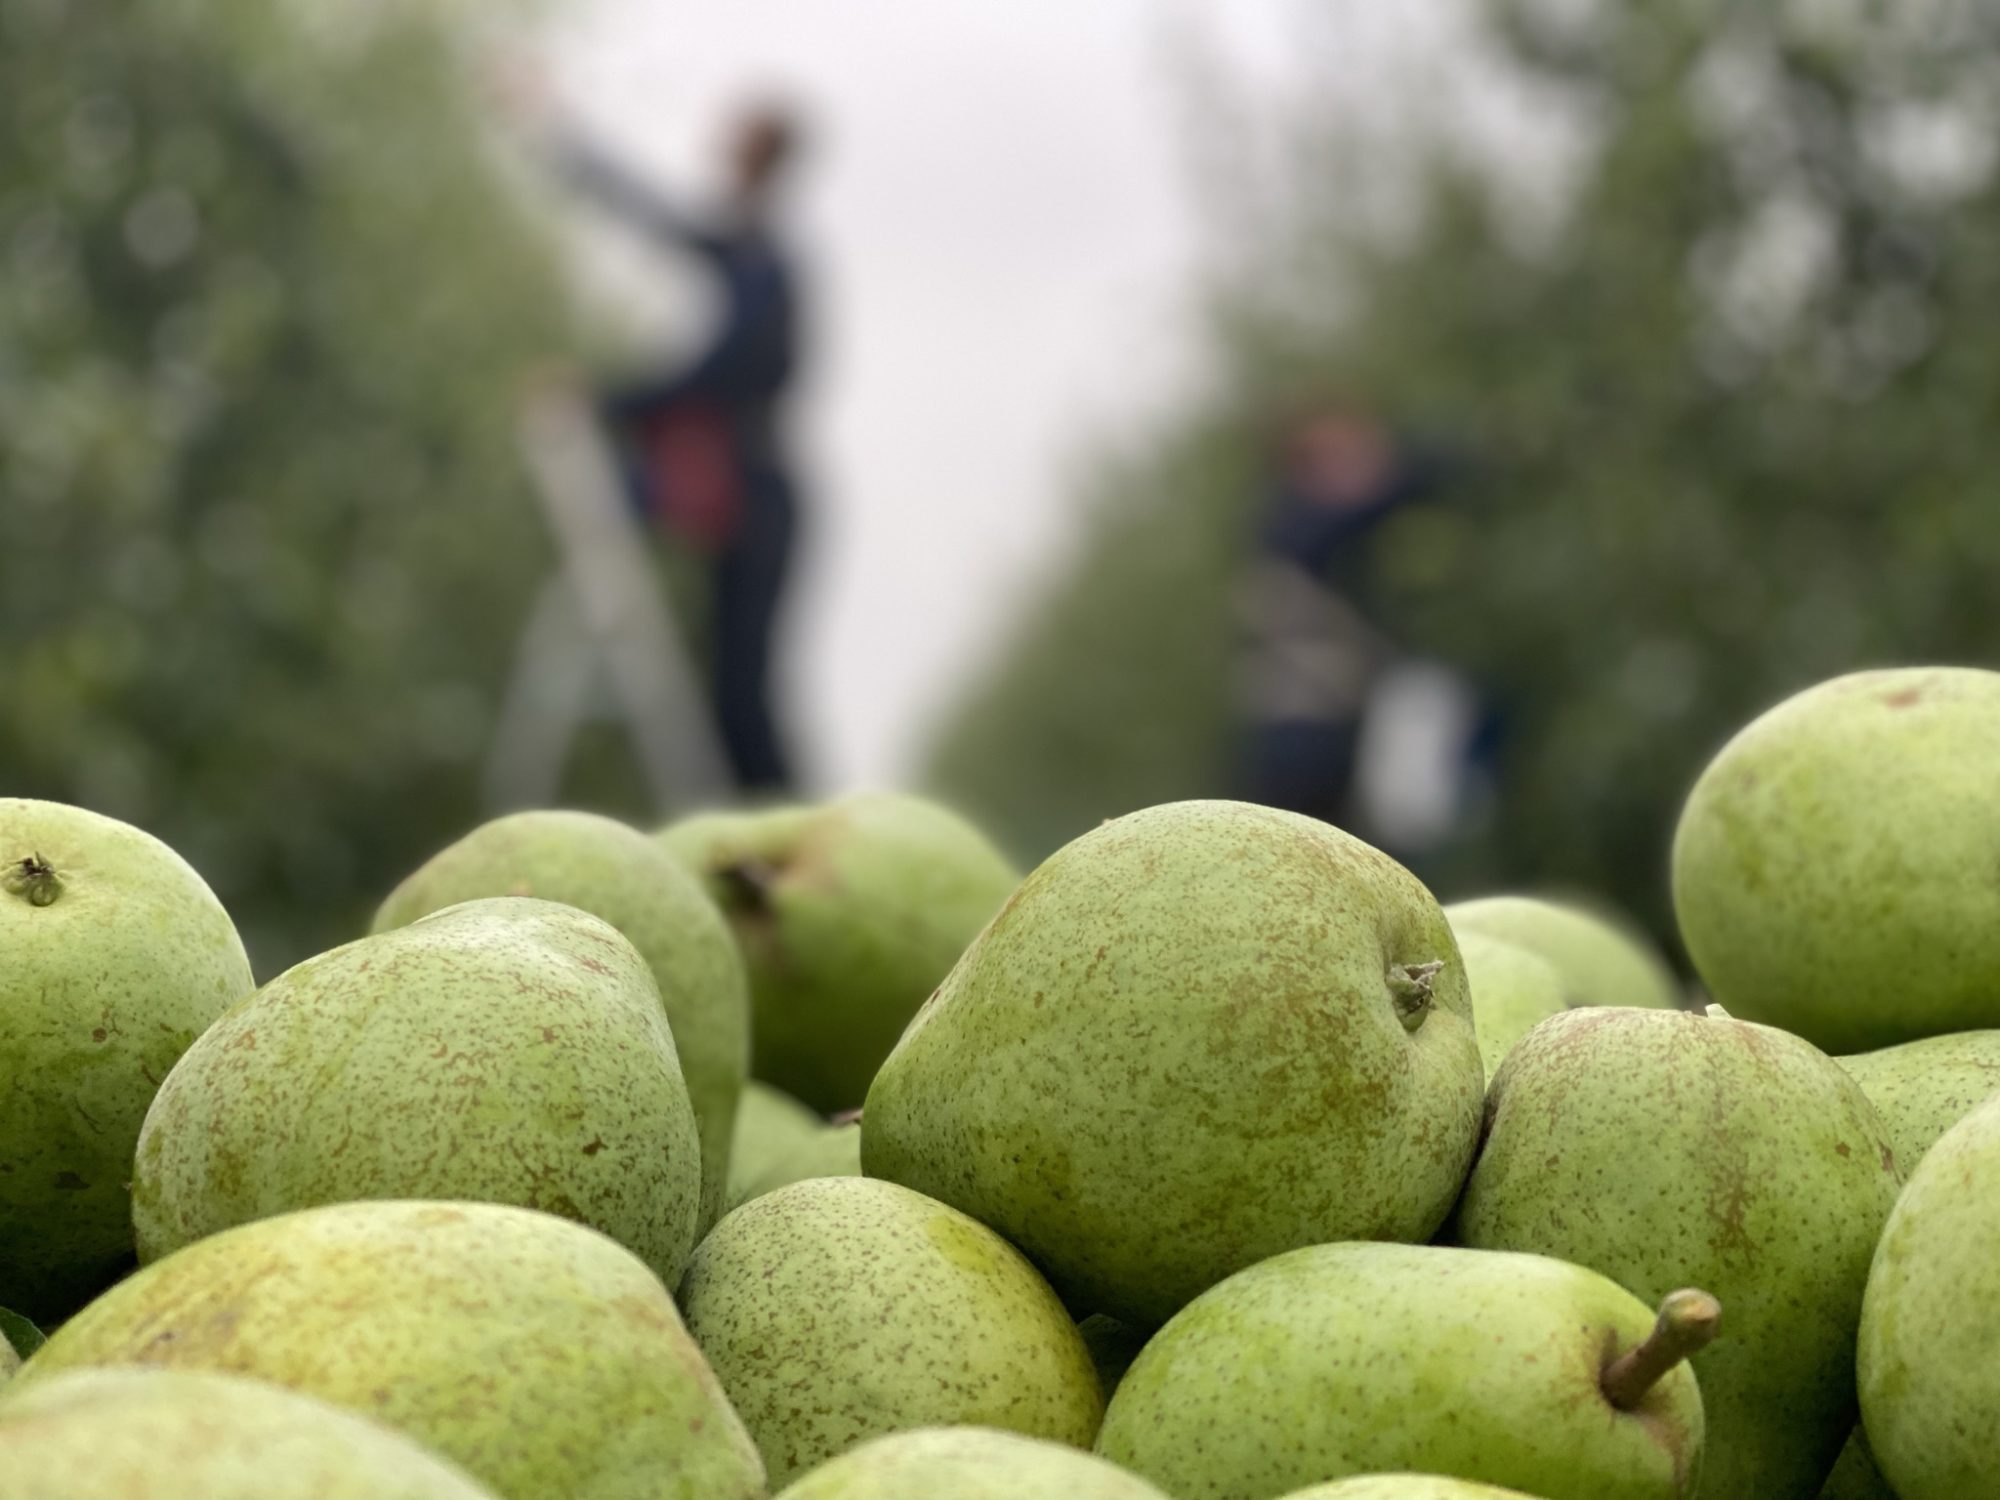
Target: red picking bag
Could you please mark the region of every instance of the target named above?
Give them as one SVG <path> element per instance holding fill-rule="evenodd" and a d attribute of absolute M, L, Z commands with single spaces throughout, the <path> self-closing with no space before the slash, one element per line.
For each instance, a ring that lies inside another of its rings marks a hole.
<path fill-rule="evenodd" d="M 691 548 L 708 555 L 720 552 L 733 540 L 740 520 L 741 480 L 730 424 L 718 405 L 699 401 L 678 401 L 646 417 L 638 427 L 638 445 L 645 470 L 647 494 L 656 524 Z"/>

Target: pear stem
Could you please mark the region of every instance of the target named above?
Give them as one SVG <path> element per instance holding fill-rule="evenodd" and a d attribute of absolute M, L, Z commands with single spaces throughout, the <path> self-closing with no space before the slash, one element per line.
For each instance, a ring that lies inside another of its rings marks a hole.
<path fill-rule="evenodd" d="M 1606 1364 L 1600 1377 L 1600 1386 L 1609 1403 L 1620 1410 L 1633 1410 L 1668 1371 L 1711 1343 L 1719 1330 L 1722 1308 L 1715 1296 L 1697 1289 L 1681 1289 L 1668 1293 L 1661 1303 L 1655 1326 L 1644 1340 Z"/>
<path fill-rule="evenodd" d="M 52 865 L 37 853 L 17 860 L 7 867 L 3 884 L 8 893 L 27 900 L 33 907 L 51 906 L 61 895 L 63 883 Z"/>
<path fill-rule="evenodd" d="M 768 908 L 770 890 L 777 880 L 778 871 L 774 866 L 759 860 L 747 859 L 732 862 L 717 869 L 715 875 L 730 896 L 732 905 L 745 910 L 762 911 Z"/>

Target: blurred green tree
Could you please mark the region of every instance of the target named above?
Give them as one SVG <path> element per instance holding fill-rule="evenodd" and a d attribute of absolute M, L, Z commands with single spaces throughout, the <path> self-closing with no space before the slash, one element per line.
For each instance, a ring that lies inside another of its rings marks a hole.
<path fill-rule="evenodd" d="M 1397 419 L 1456 438 L 1470 458 L 1450 504 L 1415 509 L 1381 531 L 1371 563 L 1407 642 L 1470 671 L 1504 703 L 1508 732 L 1495 808 L 1428 872 L 1447 896 L 1498 883 L 1581 885 L 1624 903 L 1666 933 L 1665 852 L 1681 797 L 1710 752 L 1761 707 L 1811 681 L 1856 667 L 1920 660 L 1995 663 L 2000 640 L 2000 193 L 1994 171 L 2000 103 L 2000 11 L 1966 0 L 1887 6 L 1817 0 L 1781 5 L 1510 2 L 1479 10 L 1480 70 L 1544 113 L 1577 121 L 1567 188 L 1537 214 L 1489 126 L 1451 113 L 1450 90 L 1407 89 L 1439 122 L 1399 145 L 1409 180 L 1395 180 L 1374 131 L 1307 101 L 1278 196 L 1248 212 L 1214 303 L 1215 394 L 1145 451 L 1110 463 L 1097 483 L 1085 545 L 941 734 L 932 780 L 1033 857 L 1103 817 L 1164 796 L 1213 794 L 1228 785 L 1230 589 L 1258 493 L 1258 453 L 1274 412 L 1327 390 L 1364 392 Z"/>
<path fill-rule="evenodd" d="M 241 924 L 261 973 L 361 931 L 368 908 L 397 876 L 477 818 L 477 771 L 530 590 L 549 562 L 512 445 L 512 407 L 524 366 L 563 346 L 567 314 L 553 256 L 499 182 L 475 121 L 449 18 L 432 6 L 277 6 L 240 0 L 0 0 L 0 759 L 0 793 L 72 800 L 136 822 L 169 841 L 207 876 Z"/>

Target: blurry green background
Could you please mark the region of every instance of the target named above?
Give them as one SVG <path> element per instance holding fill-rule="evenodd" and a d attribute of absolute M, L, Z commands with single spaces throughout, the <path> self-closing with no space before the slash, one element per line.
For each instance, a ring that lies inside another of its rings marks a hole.
<path fill-rule="evenodd" d="M 1461 450 L 1451 503 L 1411 508 L 1379 534 L 1374 561 L 1404 640 L 1470 672 L 1502 702 L 1508 729 L 1493 812 L 1423 870 L 1447 898 L 1502 884 L 1584 887 L 1622 902 L 1668 938 L 1665 854 L 1679 802 L 1709 753 L 1759 709 L 1814 680 L 1858 667 L 1924 660 L 1994 665 L 2000 653 L 2000 200 L 1993 168 L 2000 93 L 2000 12 L 1977 4 L 1491 5 L 1495 60 L 1539 100 L 1584 122 L 1578 176 L 1559 214 L 1523 216 L 1511 174 L 1469 164 L 1464 140 L 1441 128 L 1395 144 L 1421 167 L 1409 199 L 1372 214 L 1381 143 L 1307 100 L 1278 201 L 1214 291 L 1214 396 L 1097 478 L 1092 539 L 1072 569 L 1026 611 L 1011 651 L 968 693 L 936 752 L 936 784 L 1035 852 L 1131 807 L 1226 783 L 1230 761 L 1229 594 L 1250 525 L 1272 413 L 1325 391 L 1362 393 L 1395 419 Z"/>
<path fill-rule="evenodd" d="M 112 5 L 0 0 L 0 684 L 0 785 L 7 793 L 80 802 L 156 832 L 205 873 L 240 924 L 261 972 L 356 933 L 388 882 L 478 817 L 476 772 L 530 591 L 547 566 L 541 525 L 523 495 L 511 435 L 513 395 L 525 363 L 560 345 L 565 317 L 551 258 L 495 187 L 444 27 L 422 8 L 363 7 L 367 23 L 238 0 L 162 0 Z"/>
<path fill-rule="evenodd" d="M 1573 182 L 1556 210 L 1524 211 L 1514 182 L 1447 129 L 1404 128 L 1385 207 L 1381 143 L 1305 91 L 1285 104 L 1283 168 L 1256 215 L 1214 205 L 1229 255 L 1202 298 L 1207 393 L 1104 459 L 1086 485 L 1086 543 L 1035 593 L 937 732 L 929 779 L 1029 859 L 1113 813 L 1228 784 L 1230 592 L 1251 520 L 1272 413 L 1332 389 L 1358 392 L 1464 455 L 1451 503 L 1415 510 L 1381 535 L 1376 563 L 1406 639 L 1472 672 L 1506 704 L 1510 731 L 1495 808 L 1430 870 L 1444 894 L 1548 881 L 1597 888 L 1664 928 L 1664 852 L 1678 800 L 1708 752 L 1759 707 L 1811 680 L 1859 665 L 2000 656 L 2000 195 L 1992 168 L 2000 89 L 2000 15 L 1975 3 L 1758 5 L 1496 5 L 1490 62 L 1580 126 Z M 262 973 L 353 934 L 392 880 L 479 817 L 477 773 L 530 592 L 550 563 L 513 449 L 512 402 L 525 372 L 575 339 L 555 254 L 498 175 L 449 12 L 167 0 L 118 5 L 0 0 L 0 792 L 82 802 L 163 836 L 208 876 L 243 928 Z M 626 768 L 585 764 L 570 796 L 642 816 Z"/>

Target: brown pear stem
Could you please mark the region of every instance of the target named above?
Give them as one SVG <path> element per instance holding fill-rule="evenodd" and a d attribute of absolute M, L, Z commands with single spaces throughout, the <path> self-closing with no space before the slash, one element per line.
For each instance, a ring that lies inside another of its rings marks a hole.
<path fill-rule="evenodd" d="M 746 859 L 732 862 L 717 869 L 715 875 L 729 896 L 729 904 L 740 909 L 760 912 L 768 909 L 770 892 L 778 877 L 777 868 L 760 860 Z"/>
<path fill-rule="evenodd" d="M 1600 1377 L 1600 1387 L 1611 1405 L 1623 1411 L 1635 1408 L 1668 1371 L 1709 1344 L 1718 1333 L 1722 1310 L 1718 1299 L 1698 1289 L 1681 1289 L 1668 1293 L 1661 1304 L 1655 1326 L 1644 1340 L 1606 1364 Z"/>
<path fill-rule="evenodd" d="M 34 907 L 51 906 L 62 893 L 62 881 L 51 864 L 37 853 L 14 861 L 5 869 L 4 886 L 8 893 L 26 900 Z"/>

